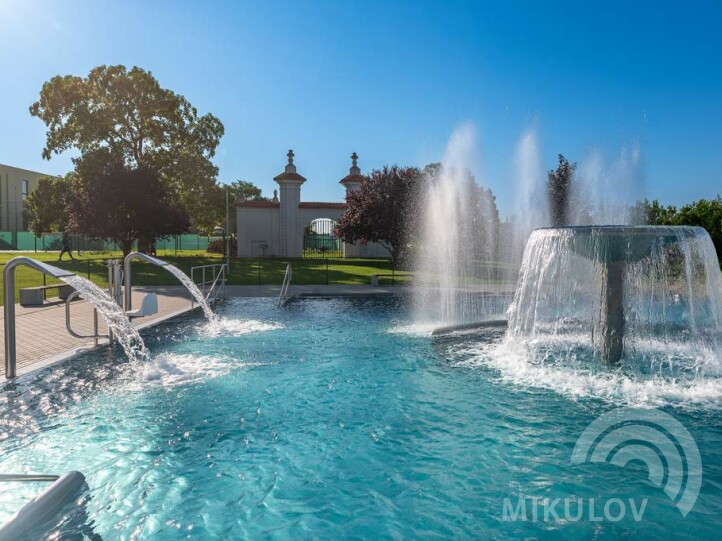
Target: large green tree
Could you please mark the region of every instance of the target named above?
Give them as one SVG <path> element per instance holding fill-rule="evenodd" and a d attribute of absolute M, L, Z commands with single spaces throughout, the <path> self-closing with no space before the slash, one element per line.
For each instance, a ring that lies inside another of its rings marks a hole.
<path fill-rule="evenodd" d="M 236 217 L 236 204 L 246 201 L 253 201 L 268 200 L 268 198 L 263 196 L 261 188 L 249 181 L 245 181 L 239 179 L 222 187 L 228 190 L 229 198 L 229 225 L 228 229 L 231 234 L 235 235 L 237 226 Z M 225 228 L 225 221 L 223 223 Z"/>
<path fill-rule="evenodd" d="M 679 225 L 686 225 L 697 226 L 705 228 L 709 234 L 715 246 L 718 255 L 722 253 L 722 200 L 719 196 L 713 199 L 702 199 L 683 206 L 678 210 L 674 218 L 674 222 Z"/>
<path fill-rule="evenodd" d="M 661 204 L 656 200 L 651 201 L 644 199 L 643 201 L 639 201 L 631 207 L 630 212 L 631 223 L 642 225 L 673 225 L 677 223 L 677 209 L 673 206 L 665 206 Z"/>
<path fill-rule="evenodd" d="M 252 201 L 263 200 L 268 200 L 262 194 L 262 189 L 251 182 L 242 180 L 236 180 L 226 186 L 234 202 Z"/>
<path fill-rule="evenodd" d="M 68 205 L 73 186 L 73 174 L 68 174 L 65 178 L 51 177 L 40 178 L 37 187 L 29 194 L 27 202 L 27 209 L 30 221 L 29 228 L 39 237 L 42 233 L 64 231 L 68 226 Z"/>
<path fill-rule="evenodd" d="M 176 194 L 195 222 L 207 221 L 207 206 L 213 205 L 213 195 L 217 196 L 217 169 L 211 161 L 224 131 L 221 121 L 211 114 L 201 115 L 183 96 L 162 87 L 151 73 L 136 66 L 129 70 L 123 65 L 102 66 L 92 69 L 86 77 L 71 75 L 53 77 L 43 85 L 39 99 L 29 107 L 31 115 L 39 118 L 47 125 L 46 144 L 42 154 L 45 159 L 73 148 L 80 154 L 73 161 L 87 173 L 94 174 L 107 164 L 119 162 L 130 168 L 141 167 L 155 172 Z"/>
<path fill-rule="evenodd" d="M 650 202 L 646 199 L 635 204 L 631 210 L 632 219 L 634 223 L 653 225 L 683 225 L 704 227 L 709 234 L 718 254 L 722 254 L 722 198 L 718 196 L 713 199 L 701 199 L 678 208 L 674 206 L 663 206 L 656 199 Z"/>

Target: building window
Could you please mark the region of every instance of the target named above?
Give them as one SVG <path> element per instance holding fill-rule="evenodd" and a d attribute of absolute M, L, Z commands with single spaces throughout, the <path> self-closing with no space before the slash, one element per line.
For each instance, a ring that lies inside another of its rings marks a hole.
<path fill-rule="evenodd" d="M 27 180 L 22 180 L 21 182 L 21 186 L 22 200 L 26 200 L 28 196 L 29 186 L 29 181 Z"/>

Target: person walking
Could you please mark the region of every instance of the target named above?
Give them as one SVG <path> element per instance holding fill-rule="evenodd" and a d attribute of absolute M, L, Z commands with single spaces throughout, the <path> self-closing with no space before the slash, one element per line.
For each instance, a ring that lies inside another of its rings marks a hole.
<path fill-rule="evenodd" d="M 71 260 L 76 261 L 73 257 L 71 248 L 70 243 L 70 237 L 66 230 L 62 235 L 62 249 L 58 261 L 61 261 L 64 254 L 67 252 Z"/>

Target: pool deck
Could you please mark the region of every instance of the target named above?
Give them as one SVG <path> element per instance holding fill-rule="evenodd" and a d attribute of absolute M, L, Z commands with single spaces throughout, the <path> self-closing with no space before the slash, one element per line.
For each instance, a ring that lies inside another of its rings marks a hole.
<path fill-rule="evenodd" d="M 66 329 L 65 303 L 56 299 L 48 299 L 45 305 L 38 307 L 23 307 L 16 304 L 16 330 L 17 374 L 20 376 L 64 360 L 79 353 L 94 348 L 95 344 L 93 338 L 81 339 L 71 336 Z M 142 286 L 134 288 L 133 304 L 136 308 L 144 294 L 154 291 L 158 296 L 158 314 L 132 320 L 137 329 L 146 328 L 191 311 L 199 305 L 192 305 L 190 295 L 184 287 L 180 286 Z M 410 288 L 406 286 L 385 287 L 365 285 L 292 285 L 291 294 L 296 297 L 379 296 L 410 293 Z M 93 335 L 93 309 L 86 301 L 78 300 L 71 303 L 71 321 L 73 330 L 80 335 Z M 281 285 L 230 285 L 226 287 L 227 297 L 278 297 Z M 508 291 L 508 287 L 501 286 L 484 289 L 485 293 L 503 293 Z M 99 316 L 99 334 L 107 334 L 107 327 Z M 0 341 L 4 344 L 4 321 L 0 321 Z M 107 345 L 107 339 L 100 338 L 97 345 Z M 0 310 L 0 320 L 4 317 Z M 2 369 L 4 376 L 4 362 Z"/>
<path fill-rule="evenodd" d="M 65 302 L 50 298 L 40 307 L 23 307 L 16 304 L 16 334 L 17 368 L 18 376 L 50 365 L 68 358 L 76 354 L 93 348 L 95 344 L 93 338 L 81 339 L 71 336 L 66 329 Z M 155 291 L 158 296 L 158 314 L 133 320 L 134 325 L 140 329 L 154 325 L 192 310 L 190 296 L 186 289 L 180 286 L 174 287 L 137 288 L 133 293 L 133 305 L 137 308 L 143 295 L 149 291 Z M 93 335 L 93 308 L 84 300 L 71 302 L 71 322 L 74 332 L 83 335 Z M 4 345 L 4 319 L 0 311 L 0 339 Z M 99 334 L 107 334 L 107 327 L 99 316 Z M 108 343 L 107 338 L 100 338 L 97 343 L 102 346 Z"/>

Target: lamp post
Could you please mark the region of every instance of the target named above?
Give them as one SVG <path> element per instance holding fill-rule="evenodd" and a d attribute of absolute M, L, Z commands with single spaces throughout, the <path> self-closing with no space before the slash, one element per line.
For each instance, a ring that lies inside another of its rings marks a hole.
<path fill-rule="evenodd" d="M 226 266 L 227 272 L 230 272 L 230 241 L 229 218 L 229 191 L 227 186 L 226 191 L 226 212 L 225 235 L 225 244 L 226 262 Z"/>

